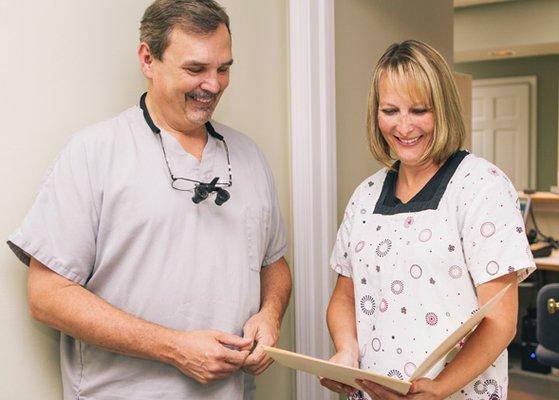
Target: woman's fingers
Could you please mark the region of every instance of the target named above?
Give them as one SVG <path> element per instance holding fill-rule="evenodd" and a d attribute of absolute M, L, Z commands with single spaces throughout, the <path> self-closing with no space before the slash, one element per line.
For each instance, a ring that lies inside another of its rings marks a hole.
<path fill-rule="evenodd" d="M 343 393 L 350 394 L 356 391 L 356 389 L 348 385 L 326 378 L 320 377 L 319 379 L 322 386 L 323 386 L 335 392 L 339 393 Z"/>

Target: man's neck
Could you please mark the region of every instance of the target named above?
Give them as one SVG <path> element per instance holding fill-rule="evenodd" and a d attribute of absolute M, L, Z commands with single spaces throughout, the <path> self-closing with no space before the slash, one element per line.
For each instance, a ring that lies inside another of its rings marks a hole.
<path fill-rule="evenodd" d="M 167 123 L 167 120 L 163 116 L 163 114 L 157 106 L 157 104 L 150 96 L 149 91 L 146 97 L 146 105 L 154 124 L 174 137 L 185 151 L 189 153 L 197 159 L 201 161 L 203 152 L 208 140 L 208 135 L 205 124 L 197 127 L 182 129 L 174 128 L 172 123 Z"/>
<path fill-rule="evenodd" d="M 189 138 L 192 140 L 200 140 L 207 141 L 207 131 L 204 124 L 200 126 L 196 126 L 185 124 L 182 126 L 178 123 L 173 123 L 172 118 L 171 117 L 167 117 L 161 108 L 148 92 L 146 99 L 146 105 L 150 115 L 155 125 L 176 137 L 179 136 L 184 136 Z"/>

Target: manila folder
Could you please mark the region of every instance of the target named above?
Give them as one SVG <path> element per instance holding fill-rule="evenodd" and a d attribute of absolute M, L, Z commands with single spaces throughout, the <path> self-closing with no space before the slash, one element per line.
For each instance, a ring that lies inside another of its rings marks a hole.
<path fill-rule="evenodd" d="M 462 324 L 439 345 L 431 353 L 418 367 L 408 381 L 394 378 L 372 372 L 344 366 L 327 361 L 288 351 L 267 346 L 263 346 L 263 350 L 272 358 L 281 364 L 290 368 L 310 373 L 314 375 L 321 376 L 356 388 L 363 389 L 354 381 L 358 379 L 369 380 L 401 394 L 407 394 L 412 381 L 424 376 L 436 363 L 442 359 L 465 337 L 472 331 L 501 299 L 511 285 L 509 284 Z"/>

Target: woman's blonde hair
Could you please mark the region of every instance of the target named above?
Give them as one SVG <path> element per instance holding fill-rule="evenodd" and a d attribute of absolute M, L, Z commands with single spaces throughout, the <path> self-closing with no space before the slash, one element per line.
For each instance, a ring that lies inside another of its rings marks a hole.
<path fill-rule="evenodd" d="M 377 160 L 390 167 L 394 160 L 389 146 L 379 129 L 378 122 L 380 79 L 384 78 L 388 79 L 392 87 L 399 87 L 406 91 L 409 98 L 425 105 L 433 111 L 435 126 L 433 138 L 421 161 L 432 159 L 434 163 L 441 164 L 462 147 L 465 135 L 465 130 L 457 88 L 451 71 L 444 59 L 434 48 L 422 42 L 414 40 L 408 40 L 390 46 L 380 59 L 375 68 L 369 93 L 367 123 L 367 133 L 370 150 Z"/>

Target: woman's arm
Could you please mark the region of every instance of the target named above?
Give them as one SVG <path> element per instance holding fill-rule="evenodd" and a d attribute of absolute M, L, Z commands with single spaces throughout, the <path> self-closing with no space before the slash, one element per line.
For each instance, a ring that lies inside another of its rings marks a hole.
<path fill-rule="evenodd" d="M 351 278 L 339 275 L 327 310 L 327 323 L 336 351 L 337 352 L 346 351 L 353 355 L 357 361 L 359 354 L 355 314 L 354 291 L 353 282 Z"/>
<path fill-rule="evenodd" d="M 357 338 L 354 299 L 354 293 L 353 282 L 351 278 L 340 275 L 338 275 L 338 279 L 327 310 L 327 322 L 330 334 L 334 343 L 336 353 L 329 361 L 347 366 L 358 367 L 359 361 L 359 348 Z M 329 379 L 321 378 L 320 381 L 322 385 L 333 391 L 340 393 L 350 393 L 356 390 L 351 387 Z"/>
<path fill-rule="evenodd" d="M 367 392 L 376 399 L 381 400 L 411 399 L 416 400 L 435 400 L 444 399 L 458 391 L 482 373 L 492 364 L 508 345 L 515 336 L 516 330 L 518 303 L 517 291 L 518 287 L 516 273 L 511 273 L 476 287 L 480 307 L 487 303 L 491 298 L 510 283 L 513 284 L 491 313 L 485 317 L 474 331 L 456 356 L 441 372 L 434 380 L 423 378 L 414 381 L 407 396 L 401 396 L 369 381 L 358 381 Z"/>
<path fill-rule="evenodd" d="M 514 272 L 477 286 L 477 294 L 480 307 L 486 303 L 496 294 L 511 282 L 512 286 L 487 317 L 483 319 L 457 355 L 435 379 L 445 397 L 459 390 L 478 376 L 490 366 L 514 338 L 516 332 L 518 308 L 518 288 L 516 272 Z"/>

